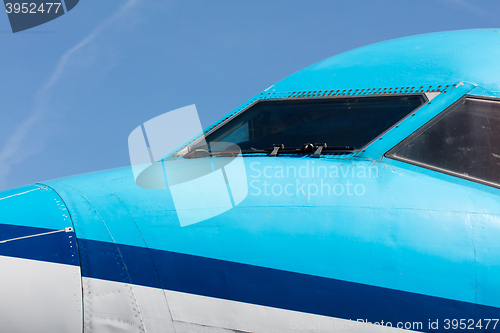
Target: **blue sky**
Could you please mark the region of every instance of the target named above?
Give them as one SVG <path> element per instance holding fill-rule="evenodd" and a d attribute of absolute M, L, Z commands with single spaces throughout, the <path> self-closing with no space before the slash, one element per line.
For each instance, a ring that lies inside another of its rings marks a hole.
<path fill-rule="evenodd" d="M 78 7 L 50 23 L 12 35 L 6 14 L 0 16 L 0 190 L 64 176 L 129 165 L 127 138 L 131 131 L 143 122 L 168 111 L 195 103 L 203 126 L 207 126 L 257 93 L 285 77 L 309 65 L 334 55 L 363 45 L 400 37 L 431 32 L 475 28 L 499 28 L 500 2 L 492 0 L 379 1 L 375 0 L 288 0 L 284 1 L 200 0 L 81 0 Z"/>

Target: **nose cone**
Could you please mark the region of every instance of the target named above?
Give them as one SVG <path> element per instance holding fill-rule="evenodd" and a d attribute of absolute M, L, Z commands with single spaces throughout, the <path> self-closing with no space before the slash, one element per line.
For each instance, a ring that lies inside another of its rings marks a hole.
<path fill-rule="evenodd" d="M 0 332 L 82 332 L 82 293 L 80 268 L 76 240 L 68 210 L 56 192 L 45 186 L 27 186 L 0 193 Z"/>

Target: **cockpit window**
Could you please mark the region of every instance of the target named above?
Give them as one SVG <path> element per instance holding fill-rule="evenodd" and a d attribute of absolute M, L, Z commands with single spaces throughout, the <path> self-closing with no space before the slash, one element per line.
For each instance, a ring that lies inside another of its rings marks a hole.
<path fill-rule="evenodd" d="M 387 96 L 297 100 L 270 100 L 258 102 L 240 114 L 218 129 L 206 136 L 207 141 L 211 146 L 218 142 L 229 142 L 236 143 L 244 152 L 259 151 L 269 149 L 276 145 L 282 145 L 286 148 L 297 148 L 302 147 L 306 144 L 328 144 L 325 150 L 332 149 L 356 150 L 365 146 L 402 119 L 425 102 L 424 96 L 418 95 L 406 95 L 404 96 Z"/>
<path fill-rule="evenodd" d="M 429 123 L 393 149 L 387 155 L 394 158 L 480 182 L 500 186 L 500 102 L 496 101 L 473 98 L 465 98 L 455 105 L 434 119 Z"/>

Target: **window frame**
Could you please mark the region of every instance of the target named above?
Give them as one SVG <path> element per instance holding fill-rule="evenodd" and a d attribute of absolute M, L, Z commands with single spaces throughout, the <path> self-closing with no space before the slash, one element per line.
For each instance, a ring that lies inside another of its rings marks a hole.
<path fill-rule="evenodd" d="M 383 155 L 384 157 L 427 169 L 445 174 L 484 185 L 496 188 L 500 188 L 500 184 L 495 183 L 483 180 L 475 177 L 463 175 L 463 174 L 434 166 L 426 163 L 416 161 L 392 155 L 400 148 L 415 139 L 421 134 L 444 118 L 465 103 L 467 99 L 471 99 L 483 101 L 485 100 L 498 102 L 500 106 L 500 98 L 471 95 L 465 95 L 446 108 L 414 132 L 398 143 Z"/>
<path fill-rule="evenodd" d="M 364 98 L 402 96 L 421 96 L 424 100 L 422 104 L 410 112 L 386 130 L 378 135 L 372 140 L 363 146 L 354 150 L 343 152 L 343 154 L 349 154 L 358 153 L 364 150 L 394 128 L 400 125 L 404 121 L 413 115 L 418 110 L 425 106 L 430 101 L 425 92 L 416 92 L 414 93 L 379 94 L 375 95 L 353 95 L 312 97 L 290 98 L 262 98 L 256 100 L 241 110 L 232 115 L 216 126 L 205 133 L 203 133 L 205 138 L 235 118 L 254 106 L 259 102 L 280 101 L 314 100 L 346 99 L 347 98 Z M 194 146 L 201 141 L 201 138 L 188 145 L 188 148 Z M 324 151 L 323 154 L 328 154 L 332 153 L 337 154 L 340 152 L 332 152 Z"/>

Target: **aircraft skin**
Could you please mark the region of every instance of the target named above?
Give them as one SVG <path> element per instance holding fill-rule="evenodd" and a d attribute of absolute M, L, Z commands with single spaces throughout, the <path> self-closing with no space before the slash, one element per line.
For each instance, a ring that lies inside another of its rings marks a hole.
<path fill-rule="evenodd" d="M 201 222 L 181 228 L 170 191 L 145 189 L 136 185 L 130 166 L 48 181 L 1 192 L 0 197 L 1 225 L 0 242 L 0 332 L 255 332 L 392 331 L 402 329 L 430 332 L 446 332 L 464 329 L 485 332 L 500 331 L 500 289 L 500 195 L 496 187 L 387 157 L 386 153 L 450 106 L 466 96 L 500 99 L 500 29 L 443 32 L 403 38 L 362 47 L 333 57 L 299 71 L 263 91 L 217 122 L 215 126 L 257 101 L 267 99 L 303 99 L 412 94 L 426 94 L 426 103 L 360 151 L 346 154 L 325 154 L 315 159 L 312 154 L 244 155 L 249 195 L 232 210 Z M 325 182 L 344 185 L 342 194 L 315 195 L 303 189 L 314 184 L 321 189 Z M 304 178 L 279 174 L 288 168 L 308 173 Z M 287 193 L 272 194 L 273 186 L 284 189 L 291 183 Z M 317 174 L 327 169 L 327 177 Z M 458 327 L 450 326 L 456 318 Z"/>

